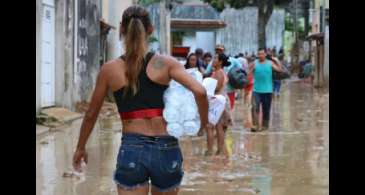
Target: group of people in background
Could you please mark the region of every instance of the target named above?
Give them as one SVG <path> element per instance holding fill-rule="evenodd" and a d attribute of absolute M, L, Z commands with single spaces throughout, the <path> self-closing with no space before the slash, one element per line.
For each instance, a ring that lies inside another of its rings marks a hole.
<path fill-rule="evenodd" d="M 285 65 L 284 58 L 284 52 L 282 47 L 277 53 L 276 47 L 266 49 L 260 48 L 255 56 L 254 52 L 249 56 L 247 52 L 239 54 L 233 57 L 225 54 L 225 49 L 223 45 L 216 45 L 214 56 L 209 52 L 204 53 L 202 49 L 198 48 L 187 56 L 185 65 L 185 69 L 196 68 L 202 73 L 203 77 L 212 77 L 218 81 L 215 93 L 223 95 L 227 97 L 227 108 L 222 115 L 217 125 L 208 125 L 208 127 L 200 131 L 199 135 L 207 134 L 207 150 L 205 154 L 209 156 L 213 154 L 214 137 L 217 141 L 217 148 L 216 155 L 223 154 L 227 154 L 225 146 L 225 133 L 227 129 L 232 123 L 232 119 L 231 114 L 235 105 L 236 96 L 244 93 L 243 99 L 245 107 L 251 110 L 252 122 L 250 126 L 251 131 L 255 132 L 260 131 L 267 130 L 269 127 L 271 104 L 272 98 L 278 98 L 280 94 L 281 80 L 273 80 L 272 71 L 283 71 L 282 65 Z M 228 81 L 228 72 L 233 68 L 241 68 L 246 72 L 248 84 L 241 90 L 235 89 Z M 262 107 L 262 125 L 259 125 L 260 107 Z"/>
<path fill-rule="evenodd" d="M 234 57 L 225 54 L 225 49 L 223 45 L 217 45 L 214 54 L 204 53 L 202 49 L 198 49 L 187 57 L 185 68 L 197 68 L 204 77 L 211 77 L 217 80 L 216 94 L 222 99 L 226 98 L 225 108 L 216 125 L 209 124 L 209 105 L 207 92 L 202 84 L 189 76 L 179 62 L 170 56 L 148 51 L 148 38 L 153 32 L 153 27 L 149 13 L 144 7 L 133 5 L 126 9 L 123 13 L 119 28 L 119 34 L 124 43 L 125 53 L 116 59 L 111 60 L 105 63 L 99 73 L 91 101 L 80 128 L 80 133 L 72 161 L 74 170 L 82 173 L 84 164 L 88 163 L 88 157 L 86 144 L 93 130 L 108 90 L 112 91 L 122 124 L 122 133 L 120 147 L 118 151 L 113 179 L 117 186 L 118 194 L 149 194 L 150 189 L 152 194 L 166 194 L 177 195 L 184 174 L 183 167 L 183 157 L 178 138 L 168 133 L 164 112 L 165 105 L 163 97 L 172 79 L 190 90 L 195 98 L 200 118 L 201 134 L 205 132 L 207 137 L 207 147 L 206 156 L 213 155 L 214 138 L 218 139 L 216 155 L 228 155 L 225 140 L 225 135 L 228 128 L 232 123 L 231 113 L 235 105 L 235 93 L 240 89 L 244 89 L 246 105 L 250 105 L 252 95 L 252 110 L 253 124 L 250 131 L 268 130 L 273 89 L 280 89 L 280 85 L 274 84 L 273 73 L 283 72 L 282 64 L 276 56 L 276 47 L 271 50 L 259 49 L 257 53 L 250 56 L 241 54 Z M 263 111 L 263 124 L 259 126 L 258 119 L 261 106 Z M 177 108 L 172 112 L 179 112 Z"/>

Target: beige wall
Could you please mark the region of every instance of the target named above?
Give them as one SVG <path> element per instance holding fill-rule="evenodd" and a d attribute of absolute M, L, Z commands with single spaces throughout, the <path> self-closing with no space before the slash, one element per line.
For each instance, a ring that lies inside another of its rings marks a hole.
<path fill-rule="evenodd" d="M 108 20 L 109 8 L 109 0 L 103 0 L 102 3 L 102 12 L 101 17 L 105 19 L 106 20 Z"/>
<path fill-rule="evenodd" d="M 315 9 L 314 11 L 313 9 L 312 22 L 312 33 L 318 33 L 320 30 L 319 22 L 320 20 L 320 13 L 319 9 Z"/>
<path fill-rule="evenodd" d="M 65 0 L 61 1 L 56 1 L 55 20 L 55 40 L 56 52 L 55 65 L 56 71 L 55 80 L 56 78 L 55 87 L 56 94 L 55 98 L 57 106 L 65 107 L 71 109 L 73 108 L 73 103 L 76 98 L 74 97 L 77 93 L 76 87 L 73 81 L 73 69 L 74 63 L 73 59 L 74 45 L 73 41 L 74 37 L 74 2 L 70 0 Z M 67 17 L 65 16 L 66 12 L 69 13 Z"/>
<path fill-rule="evenodd" d="M 319 9 L 319 8 L 321 4 L 321 1 L 323 0 L 315 0 L 314 3 L 315 6 L 314 7 L 315 9 Z"/>
<path fill-rule="evenodd" d="M 329 0 L 315 0 L 314 4 L 316 9 L 319 9 L 322 4 L 324 4 L 324 7 L 328 9 L 329 9 Z"/>
<path fill-rule="evenodd" d="M 133 0 L 104 0 L 102 6 L 102 15 L 106 22 L 115 27 L 117 29 L 113 29 L 109 32 L 107 40 L 108 44 L 107 54 L 107 60 L 113 59 L 119 57 L 124 51 L 124 50 L 121 43 L 119 39 L 119 24 L 121 20 L 123 11 L 133 4 Z"/>

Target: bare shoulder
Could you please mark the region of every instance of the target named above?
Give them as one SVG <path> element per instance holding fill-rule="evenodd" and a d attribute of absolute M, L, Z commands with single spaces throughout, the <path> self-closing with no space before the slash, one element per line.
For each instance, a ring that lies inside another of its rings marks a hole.
<path fill-rule="evenodd" d="M 220 79 L 224 78 L 225 74 L 223 70 L 221 68 L 217 73 L 217 77 Z"/>
<path fill-rule="evenodd" d="M 155 56 L 156 59 L 154 64 L 154 68 L 160 69 L 166 67 L 164 68 L 169 68 L 173 66 L 180 65 L 181 65 L 179 61 L 178 61 L 174 58 L 170 56 L 166 55 L 162 55 L 160 54 Z"/>
<path fill-rule="evenodd" d="M 105 63 L 101 66 L 101 68 L 100 72 L 107 73 L 111 73 L 117 70 L 123 69 L 124 65 L 124 64 L 123 60 L 117 59 L 112 59 L 114 60 L 110 60 Z"/>
<path fill-rule="evenodd" d="M 123 68 L 125 64 L 124 64 L 123 60 L 118 59 L 115 59 L 108 61 L 102 65 L 100 69 L 99 76 L 100 77 L 108 81 L 108 82 L 115 79 L 117 77 L 119 77 L 123 75 L 124 74 L 120 74 L 120 72 L 123 72 L 124 68 Z"/>

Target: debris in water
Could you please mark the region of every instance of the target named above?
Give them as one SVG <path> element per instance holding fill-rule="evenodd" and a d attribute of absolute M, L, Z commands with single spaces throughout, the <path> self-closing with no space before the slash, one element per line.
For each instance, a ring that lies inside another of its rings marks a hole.
<path fill-rule="evenodd" d="M 83 174 L 76 171 L 67 171 L 63 173 L 62 177 L 67 178 L 75 178 L 79 179 L 81 178 Z"/>
<path fill-rule="evenodd" d="M 64 172 L 62 177 L 73 177 L 73 175 L 74 175 L 72 171 L 67 171 L 69 172 Z"/>
<path fill-rule="evenodd" d="M 329 121 L 327 120 L 317 120 L 317 122 L 322 123 L 327 123 Z"/>
<path fill-rule="evenodd" d="M 40 144 L 45 145 L 49 143 L 48 141 L 44 140 L 40 142 Z"/>

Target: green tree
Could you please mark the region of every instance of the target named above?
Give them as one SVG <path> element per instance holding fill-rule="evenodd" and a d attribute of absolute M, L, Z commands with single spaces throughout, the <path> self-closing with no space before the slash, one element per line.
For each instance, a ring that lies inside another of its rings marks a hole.
<path fill-rule="evenodd" d="M 228 5 L 233 8 L 238 9 L 243 8 L 250 5 L 253 6 L 257 6 L 258 8 L 258 43 L 259 47 L 266 47 L 266 35 L 265 31 L 267 23 L 269 19 L 272 14 L 274 7 L 275 6 L 284 6 L 291 2 L 293 0 L 204 0 L 204 2 L 210 3 L 216 10 L 220 12 Z"/>

